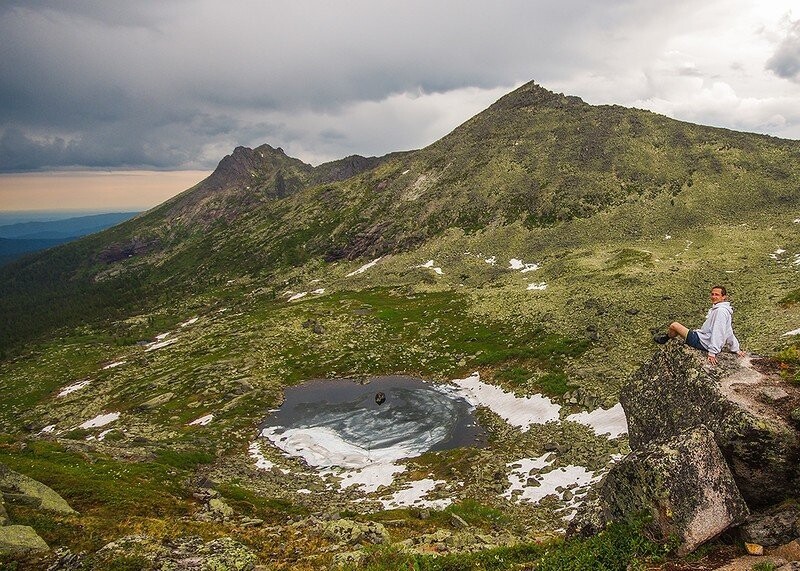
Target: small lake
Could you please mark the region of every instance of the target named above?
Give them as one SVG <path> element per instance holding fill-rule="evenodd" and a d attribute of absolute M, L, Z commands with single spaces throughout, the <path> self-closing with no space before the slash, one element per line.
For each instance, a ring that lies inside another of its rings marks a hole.
<path fill-rule="evenodd" d="M 417 456 L 427 451 L 485 445 L 485 433 L 474 418 L 474 408 L 452 388 L 402 376 L 373 377 L 367 384 L 345 379 L 311 381 L 285 389 L 285 403 L 267 418 L 262 426 L 262 434 L 285 452 L 302 457 L 312 466 L 336 466 L 355 468 Z"/>

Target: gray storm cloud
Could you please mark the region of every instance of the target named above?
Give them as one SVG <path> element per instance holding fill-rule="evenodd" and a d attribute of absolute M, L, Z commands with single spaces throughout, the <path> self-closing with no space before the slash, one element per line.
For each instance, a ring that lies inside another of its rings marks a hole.
<path fill-rule="evenodd" d="M 779 45 L 775 53 L 767 62 L 767 68 L 773 71 L 779 76 L 796 82 L 800 82 L 800 20 L 793 23 L 784 39 Z"/>
<path fill-rule="evenodd" d="M 506 1 L 448 0 L 395 2 L 367 0 L 271 2 L 253 0 L 225 3 L 210 0 L 116 3 L 85 0 L 64 1 L 3 2 L 0 14 L 0 172 L 76 167 L 177 169 L 210 168 L 235 145 L 274 144 L 307 161 L 318 162 L 353 154 L 376 154 L 425 146 L 521 83 L 533 79 L 546 87 L 605 102 L 629 103 L 637 100 L 636 94 L 624 91 L 626 74 L 633 77 L 659 55 L 672 35 L 697 31 L 693 0 L 657 5 L 641 0 L 600 3 L 587 0 Z"/>

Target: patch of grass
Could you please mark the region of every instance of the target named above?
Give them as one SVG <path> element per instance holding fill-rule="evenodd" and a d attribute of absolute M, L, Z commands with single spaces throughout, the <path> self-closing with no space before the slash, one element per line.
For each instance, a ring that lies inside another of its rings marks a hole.
<path fill-rule="evenodd" d="M 560 372 L 555 372 L 553 373 L 548 373 L 535 380 L 536 385 L 545 396 L 560 396 L 566 393 L 569 390 L 567 374 Z"/>
<path fill-rule="evenodd" d="M 308 509 L 281 499 L 264 497 L 255 492 L 234 484 L 221 484 L 216 487 L 226 502 L 238 512 L 245 513 L 251 516 L 256 516 L 264 518 L 279 515 L 307 515 Z"/>
<path fill-rule="evenodd" d="M 198 450 L 193 450 L 181 451 L 169 449 L 163 449 L 156 452 L 157 462 L 185 470 L 194 470 L 200 465 L 212 463 L 215 459 L 215 454 Z"/>
<path fill-rule="evenodd" d="M 774 359 L 777 361 L 779 368 L 781 377 L 788 381 L 800 384 L 800 338 L 798 340 L 788 344 L 774 355 Z"/>
<path fill-rule="evenodd" d="M 466 499 L 450 506 L 445 509 L 445 513 L 451 513 L 460 517 L 472 525 L 480 526 L 485 525 L 489 525 L 498 526 L 506 523 L 510 520 L 502 511 L 482 504 L 474 500 Z"/>
<path fill-rule="evenodd" d="M 800 287 L 785 296 L 778 302 L 782 307 L 787 308 L 792 306 L 800 301 Z"/>
<path fill-rule="evenodd" d="M 187 512 L 188 504 L 184 499 L 185 493 L 170 467 L 158 463 L 146 462 L 131 463 L 118 461 L 101 455 L 88 455 L 69 451 L 57 444 L 43 441 L 29 443 L 22 451 L 14 450 L 12 446 L 0 446 L 0 461 L 11 469 L 38 480 L 52 488 L 66 499 L 72 507 L 82 513 L 107 517 L 113 520 L 123 517 L 136 516 L 182 515 Z"/>
<path fill-rule="evenodd" d="M 644 531 L 644 520 L 625 523 L 615 523 L 596 536 L 586 539 L 577 539 L 566 542 L 555 540 L 545 543 L 530 543 L 473 553 L 438 556 L 415 555 L 402 553 L 392 548 L 379 548 L 370 552 L 366 561 L 358 568 L 373 571 L 386 571 L 400 569 L 408 569 L 416 571 L 454 571 L 530 569 L 536 571 L 613 571 L 629 569 L 645 569 L 645 562 L 660 561 L 671 550 L 670 546 L 651 541 Z"/>
<path fill-rule="evenodd" d="M 627 248 L 623 248 L 616 253 L 609 261 L 607 265 L 608 269 L 618 269 L 630 266 L 635 266 L 652 267 L 652 253 L 644 251 Z"/>
<path fill-rule="evenodd" d="M 343 292 L 305 303 L 303 317 L 314 318 L 321 316 L 322 325 L 331 329 L 323 336 L 309 335 L 286 338 L 281 356 L 286 362 L 291 381 L 328 376 L 331 370 L 353 376 L 396 372 L 438 377 L 462 374 L 481 366 L 495 369 L 504 364 L 515 381 L 521 379 L 525 370 L 561 372 L 566 358 L 580 355 L 589 347 L 589 342 L 547 332 L 535 324 L 522 325 L 477 318 L 468 311 L 469 303 L 465 296 L 452 292 L 435 292 L 408 294 L 403 290 L 382 287 L 359 292 Z"/>

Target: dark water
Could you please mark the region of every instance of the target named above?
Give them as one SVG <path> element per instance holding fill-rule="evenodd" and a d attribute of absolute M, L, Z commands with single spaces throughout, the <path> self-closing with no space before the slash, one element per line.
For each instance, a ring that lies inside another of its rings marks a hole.
<path fill-rule="evenodd" d="M 457 394 L 410 377 L 390 376 L 374 378 L 367 385 L 350 380 L 316 380 L 286 389 L 284 404 L 267 418 L 261 427 L 278 435 L 288 430 L 322 428 L 334 432 L 341 440 L 359 448 L 375 451 L 397 447 L 406 449 L 412 456 L 430 450 L 441 450 L 469 446 L 479 446 L 485 444 L 485 431 L 477 424 L 472 406 Z M 376 403 L 376 393 L 383 393 L 385 400 L 381 405 Z"/>

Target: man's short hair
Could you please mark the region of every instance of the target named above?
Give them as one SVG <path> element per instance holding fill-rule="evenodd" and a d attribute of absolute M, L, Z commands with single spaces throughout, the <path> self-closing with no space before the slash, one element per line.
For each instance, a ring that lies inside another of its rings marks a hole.
<path fill-rule="evenodd" d="M 712 287 L 711 290 L 717 289 L 721 290 L 721 292 L 723 296 L 727 296 L 727 291 L 725 287 L 720 285 L 716 285 Z"/>

